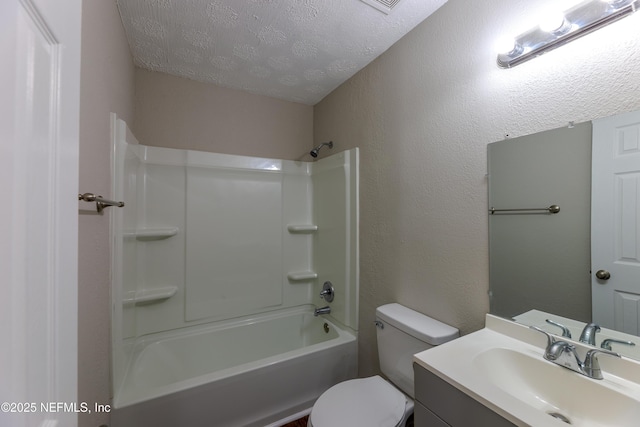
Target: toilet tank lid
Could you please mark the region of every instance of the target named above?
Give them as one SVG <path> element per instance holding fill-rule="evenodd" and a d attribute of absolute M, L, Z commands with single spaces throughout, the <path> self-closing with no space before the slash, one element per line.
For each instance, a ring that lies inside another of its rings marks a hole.
<path fill-rule="evenodd" d="M 392 303 L 378 307 L 376 311 L 377 318 L 409 334 L 414 337 L 432 345 L 438 345 L 449 341 L 459 336 L 459 330 L 453 327 L 397 303 Z"/>

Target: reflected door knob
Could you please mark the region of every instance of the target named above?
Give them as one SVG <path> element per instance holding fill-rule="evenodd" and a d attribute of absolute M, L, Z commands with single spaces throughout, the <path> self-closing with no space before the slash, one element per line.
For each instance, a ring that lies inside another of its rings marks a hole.
<path fill-rule="evenodd" d="M 596 273 L 596 275 L 597 279 L 602 280 L 606 280 L 610 279 L 611 276 L 609 272 L 605 270 L 598 270 Z"/>

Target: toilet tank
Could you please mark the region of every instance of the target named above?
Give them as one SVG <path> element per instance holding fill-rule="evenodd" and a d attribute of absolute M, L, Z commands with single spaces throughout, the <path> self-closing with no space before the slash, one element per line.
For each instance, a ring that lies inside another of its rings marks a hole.
<path fill-rule="evenodd" d="M 379 306 L 376 311 L 378 352 L 381 371 L 387 378 L 408 395 L 414 397 L 413 355 L 432 347 L 449 341 L 459 336 L 459 330 L 413 310 L 396 303 Z"/>

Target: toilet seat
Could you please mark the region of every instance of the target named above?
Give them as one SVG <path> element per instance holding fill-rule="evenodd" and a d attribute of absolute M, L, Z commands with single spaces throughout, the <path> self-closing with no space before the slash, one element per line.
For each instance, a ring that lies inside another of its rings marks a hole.
<path fill-rule="evenodd" d="M 354 427 L 396 427 L 404 420 L 407 403 L 407 397 L 393 386 L 379 376 L 375 376 L 367 378 L 350 380 L 338 384 L 325 391 L 318 399 L 314 405 L 310 417 L 312 427 L 334 427 L 339 425 Z"/>

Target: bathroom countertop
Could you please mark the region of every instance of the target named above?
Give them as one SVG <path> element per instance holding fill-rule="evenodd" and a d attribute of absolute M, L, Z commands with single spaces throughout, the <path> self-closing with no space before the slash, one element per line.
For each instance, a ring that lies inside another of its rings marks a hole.
<path fill-rule="evenodd" d="M 623 411 L 627 409 L 634 413 L 640 412 L 640 363 L 626 358 L 601 357 L 601 365 L 606 379 L 601 381 L 587 378 L 544 360 L 543 355 L 546 338 L 540 333 L 522 325 L 487 314 L 486 328 L 447 343 L 414 355 L 414 362 L 516 425 L 521 426 L 566 426 L 567 424 L 549 415 L 545 408 L 550 405 L 540 397 L 532 395 L 526 398 L 516 396 L 492 382 L 493 376 L 500 377 L 504 384 L 505 378 L 504 372 L 498 367 L 496 373 L 488 372 L 479 361 L 481 355 L 488 356 L 487 351 L 496 350 L 506 352 L 516 352 L 541 363 L 545 373 L 554 372 L 562 378 L 573 380 L 577 377 L 575 382 L 578 386 L 586 381 L 598 388 L 605 387 L 607 392 L 624 394 L 632 404 L 629 408 L 622 407 Z M 559 412 L 568 412 L 574 426 L 597 426 L 618 425 L 614 420 L 609 424 L 589 418 L 579 410 L 572 411 L 560 409 Z M 594 398 L 594 402 L 585 402 L 581 407 L 596 407 L 598 402 Z M 505 380 L 509 382 L 522 380 L 515 375 Z"/>

